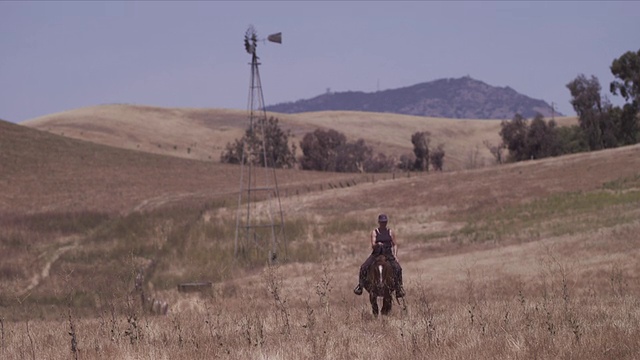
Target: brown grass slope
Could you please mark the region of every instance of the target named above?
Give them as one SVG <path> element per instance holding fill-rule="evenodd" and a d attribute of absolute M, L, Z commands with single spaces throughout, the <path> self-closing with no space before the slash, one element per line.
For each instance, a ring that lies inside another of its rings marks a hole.
<path fill-rule="evenodd" d="M 241 137 L 248 124 L 246 112 L 238 110 L 212 109 L 166 108 L 128 105 L 103 105 L 72 110 L 45 116 L 24 122 L 24 125 L 66 136 L 123 148 L 193 159 L 218 161 L 225 145 Z M 280 119 L 281 126 L 295 135 L 291 141 L 297 145 L 305 134 L 316 129 L 334 129 L 343 133 L 352 141 L 361 138 L 375 151 L 398 158 L 403 154 L 412 154 L 411 135 L 419 130 L 432 132 L 432 147 L 444 143 L 446 153 L 445 168 L 451 170 L 491 164 L 492 157 L 484 145 L 485 140 L 496 145 L 499 141 L 500 120 L 459 120 L 391 114 L 344 111 L 328 111 L 314 113 L 292 114 L 268 113 Z M 574 123 L 574 118 L 561 118 L 560 123 Z"/>
<path fill-rule="evenodd" d="M 57 135 L 6 122 L 0 122 L 0 213 L 59 211 L 75 211 L 128 212 L 152 200 L 171 202 L 188 199 L 200 202 L 234 198 L 238 192 L 240 167 L 208 161 L 200 161 L 122 149 Z M 332 182 L 346 181 L 358 177 L 351 174 L 324 174 L 320 178 L 316 172 L 299 172 L 282 170 L 277 174 L 284 193 L 298 189 L 307 189 Z"/>
<path fill-rule="evenodd" d="M 235 204 L 215 192 L 235 191 L 238 167 L 127 151 L 66 138 L 0 121 L 0 221 L 0 318 L 5 330 L 0 351 L 3 358 L 68 358 L 74 354 L 68 340 L 77 335 L 80 358 L 196 358 L 369 359 L 373 358 L 502 359 L 636 359 L 640 353 L 640 237 L 640 145 L 480 169 L 391 177 L 361 178 L 342 188 L 325 184 L 350 179 L 349 175 L 281 171 L 282 186 L 293 189 L 281 200 L 288 226 L 290 263 L 248 270 L 228 260 L 232 247 Z M 406 311 L 396 305 L 389 318 L 373 319 L 366 297 L 352 295 L 358 267 L 368 254 L 367 237 L 378 212 L 387 212 L 398 237 L 407 293 Z M 136 270 L 155 263 L 144 283 L 152 294 L 171 303 L 168 317 L 151 317 L 131 290 Z M 52 210 L 65 212 L 79 209 L 123 214 L 86 222 L 65 232 L 42 222 L 66 222 L 65 218 L 41 213 Z M 176 292 L 176 282 L 207 279 L 216 281 L 212 293 L 192 296 Z M 306 114 L 311 124 L 340 123 L 336 120 Z M 300 185 L 315 180 L 315 186 Z"/>
<path fill-rule="evenodd" d="M 175 207 L 184 208 L 186 215 L 176 214 L 175 218 L 185 217 L 202 212 L 206 208 L 227 206 L 235 209 L 237 203 L 240 166 L 179 158 L 117 148 L 61 136 L 0 120 L 0 235 L 0 274 L 2 278 L 0 285 L 0 303 L 14 296 L 26 296 L 37 302 L 38 296 L 46 297 L 58 288 L 60 273 L 49 276 L 49 267 L 57 261 L 61 251 L 80 246 L 105 263 L 94 261 L 87 264 L 91 272 L 110 276 L 112 270 L 136 252 L 133 248 L 140 235 L 122 224 L 130 221 L 144 223 L 144 213 Z M 353 174 L 319 173 L 310 171 L 278 170 L 277 174 L 280 191 L 283 197 L 313 192 L 326 188 L 351 185 L 367 179 Z M 102 236 L 110 238 L 107 248 L 87 240 L 97 241 Z M 100 283 L 91 281 L 83 291 L 94 292 L 100 290 L 94 286 Z M 111 227 L 124 230 L 114 237 Z M 43 278 L 52 279 L 44 286 L 38 286 Z M 64 265 L 64 258 L 57 262 L 54 270 Z M 264 172 L 258 171 L 255 175 L 259 178 Z M 149 258 L 157 258 L 158 254 L 152 253 Z M 30 295 L 33 288 L 38 295 Z M 101 235 L 100 231 L 107 231 L 107 235 Z"/>

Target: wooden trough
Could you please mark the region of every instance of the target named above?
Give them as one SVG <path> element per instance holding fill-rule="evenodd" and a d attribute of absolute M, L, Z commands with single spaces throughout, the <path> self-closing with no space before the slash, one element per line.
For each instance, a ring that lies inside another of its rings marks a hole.
<path fill-rule="evenodd" d="M 191 282 L 189 283 L 184 283 L 178 284 L 178 291 L 181 292 L 187 293 L 194 292 L 201 292 L 210 291 L 212 288 L 212 282 Z"/>

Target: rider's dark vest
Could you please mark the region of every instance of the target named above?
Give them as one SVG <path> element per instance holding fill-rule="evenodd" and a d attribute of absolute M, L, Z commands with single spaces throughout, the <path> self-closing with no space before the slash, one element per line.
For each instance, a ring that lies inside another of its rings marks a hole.
<path fill-rule="evenodd" d="M 384 249 L 388 250 L 392 248 L 392 238 L 390 234 L 390 229 L 388 228 L 384 229 L 378 228 L 375 229 L 376 238 L 375 242 L 378 243 L 382 244 Z"/>

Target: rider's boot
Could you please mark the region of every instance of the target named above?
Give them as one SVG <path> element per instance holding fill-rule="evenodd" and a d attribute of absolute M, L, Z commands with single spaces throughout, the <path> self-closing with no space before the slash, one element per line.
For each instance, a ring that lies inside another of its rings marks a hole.
<path fill-rule="evenodd" d="M 359 272 L 359 280 L 358 284 L 353 290 L 353 292 L 357 295 L 362 295 L 365 281 L 366 277 L 366 268 L 362 265 Z"/>
<path fill-rule="evenodd" d="M 353 289 L 355 290 L 353 290 L 356 295 L 361 295 L 363 292 L 363 288 L 361 284 L 360 283 Z"/>

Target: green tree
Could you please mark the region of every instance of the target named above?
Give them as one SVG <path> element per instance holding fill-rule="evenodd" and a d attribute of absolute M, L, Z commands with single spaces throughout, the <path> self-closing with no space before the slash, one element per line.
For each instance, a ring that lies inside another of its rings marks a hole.
<path fill-rule="evenodd" d="M 443 171 L 445 153 L 444 148 L 444 144 L 440 144 L 435 148 L 430 150 L 430 159 L 432 166 L 435 171 Z"/>
<path fill-rule="evenodd" d="M 557 127 L 556 130 L 556 135 L 558 147 L 558 155 L 569 154 L 589 151 L 589 146 L 585 134 L 578 125 L 571 125 L 573 126 Z"/>
<path fill-rule="evenodd" d="M 618 80 L 614 80 L 610 85 L 610 92 L 615 95 L 619 92 L 621 96 L 630 102 L 640 103 L 640 48 L 637 52 L 629 51 L 622 55 L 620 58 L 613 60 L 612 64 L 610 68 L 612 73 Z"/>
<path fill-rule="evenodd" d="M 393 160 L 381 153 L 374 157 L 372 148 L 367 145 L 364 139 L 359 139 L 354 142 L 348 142 L 345 135 L 333 129 L 327 130 L 316 129 L 315 131 L 305 134 L 300 144 L 303 154 L 299 161 L 303 170 L 333 171 L 338 172 L 378 172 L 389 171 L 394 167 Z"/>
<path fill-rule="evenodd" d="M 389 172 L 393 170 L 395 166 L 395 161 L 393 157 L 388 157 L 383 153 L 379 153 L 375 157 L 371 157 L 365 161 L 364 167 L 364 171 L 368 173 L 374 173 Z"/>
<path fill-rule="evenodd" d="M 265 141 L 263 145 L 266 150 L 266 158 L 271 167 L 280 168 L 290 168 L 294 166 L 296 162 L 296 148 L 295 144 L 289 144 L 289 139 L 291 135 L 290 131 L 283 131 L 279 125 L 279 120 L 271 116 L 264 125 Z M 264 165 L 264 159 L 260 161 L 260 165 Z"/>
<path fill-rule="evenodd" d="M 398 169 L 409 171 L 413 170 L 413 165 L 415 161 L 415 155 L 410 153 L 406 154 L 402 154 L 399 159 Z"/>
<path fill-rule="evenodd" d="M 525 139 L 525 157 L 532 159 L 537 159 L 559 155 L 559 151 L 560 149 L 557 142 L 556 129 L 556 122 L 552 120 L 548 124 L 544 119 L 542 115 L 538 113 L 531 121 L 528 127 Z"/>
<path fill-rule="evenodd" d="M 618 107 L 611 108 L 609 115 L 614 126 L 615 131 L 614 135 L 619 146 L 637 144 L 640 140 L 640 119 L 638 115 L 639 114 L 637 105 L 632 103 L 630 104 L 625 104 L 622 108 Z"/>
<path fill-rule="evenodd" d="M 341 146 L 337 150 L 336 163 L 334 171 L 341 172 L 365 172 L 365 163 L 371 159 L 372 155 L 372 149 L 367 145 L 363 139 L 360 139 L 352 143 L 347 143 Z"/>
<path fill-rule="evenodd" d="M 598 80 L 594 75 L 589 80 L 582 74 L 581 74 L 566 85 L 572 96 L 571 104 L 579 117 L 579 124 L 585 133 L 589 146 L 590 150 L 597 150 L 605 148 L 605 139 L 604 134 L 610 124 L 607 120 L 606 108 L 603 104 L 600 93 L 601 87 Z"/>
<path fill-rule="evenodd" d="M 347 143 L 345 135 L 333 129 L 327 130 L 316 129 L 314 132 L 305 134 L 300 144 L 300 147 L 303 153 L 300 162 L 302 169 L 307 170 L 334 171 L 336 167 L 337 156 L 339 148 Z"/>
<path fill-rule="evenodd" d="M 502 121 L 500 133 L 504 146 L 509 152 L 507 161 L 520 161 L 528 159 L 528 155 L 526 151 L 526 140 L 528 128 L 526 121 L 520 114 L 515 114 L 514 118 L 509 121 Z"/>
<path fill-rule="evenodd" d="M 290 131 L 285 132 L 280 127 L 277 118 L 271 117 L 268 119 L 260 119 L 252 128 L 251 124 L 246 130 L 243 138 L 237 139 L 232 143 L 227 144 L 225 150 L 221 155 L 221 162 L 226 163 L 239 164 L 244 160 L 245 164 L 250 163 L 261 166 L 267 165 L 271 167 L 280 168 L 286 168 L 293 167 L 296 162 L 295 152 L 296 152 L 295 144 L 289 145 Z"/>
<path fill-rule="evenodd" d="M 560 135 L 556 122 L 552 120 L 548 122 L 539 113 L 529 122 L 517 113 L 511 121 L 503 121 L 501 124 L 501 131 L 500 133 L 503 143 L 500 147 L 494 148 L 507 148 L 509 152 L 508 161 L 521 161 L 531 159 L 539 159 L 547 157 L 561 155 L 563 152 L 563 147 L 561 143 L 563 139 Z M 495 155 L 497 160 L 501 159 L 501 154 Z M 494 152 L 489 145 L 485 144 L 493 153 Z"/>
<path fill-rule="evenodd" d="M 413 169 L 417 171 L 428 171 L 429 165 L 429 154 L 430 132 L 417 132 L 412 135 L 411 140 L 414 147 L 415 160 L 414 164 Z"/>
<path fill-rule="evenodd" d="M 237 139 L 232 143 L 227 143 L 225 150 L 221 155 L 221 163 L 237 164 L 241 164 L 243 157 L 242 159 L 244 144 L 244 137 L 241 139 Z"/>
<path fill-rule="evenodd" d="M 616 107 L 612 113 L 613 120 L 617 125 L 617 138 L 620 145 L 628 145 L 637 143 L 640 139 L 640 119 L 638 115 L 640 108 L 640 49 L 636 52 L 628 51 L 619 58 L 614 59 L 610 68 L 612 73 L 617 78 L 610 85 L 610 90 L 613 95 L 620 94 L 627 102 L 622 109 Z"/>

